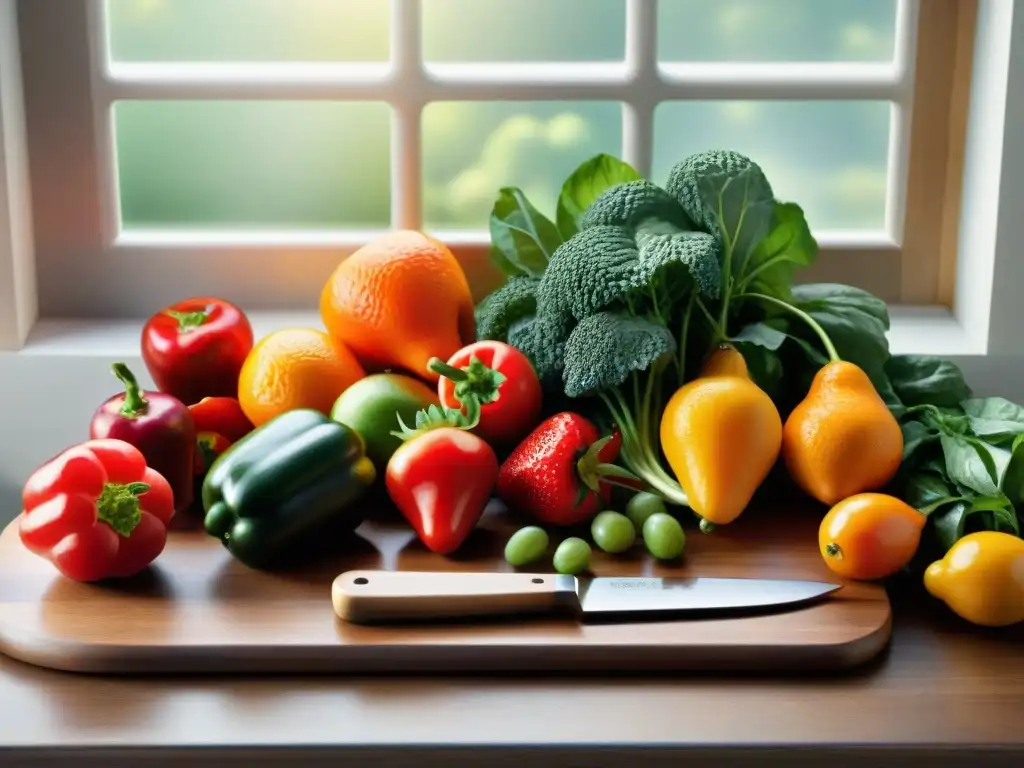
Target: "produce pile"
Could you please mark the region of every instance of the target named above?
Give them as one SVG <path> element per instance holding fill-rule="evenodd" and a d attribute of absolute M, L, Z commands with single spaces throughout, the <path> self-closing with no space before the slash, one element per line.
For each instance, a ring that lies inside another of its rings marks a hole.
<path fill-rule="evenodd" d="M 878 580 L 909 572 L 964 620 L 994 627 L 1024 621 L 1024 408 L 1001 398 L 975 398 L 955 364 L 939 357 L 889 354 L 887 305 L 862 289 L 838 284 L 794 284 L 798 273 L 816 259 L 817 245 L 799 204 L 778 199 L 758 163 L 734 151 L 706 151 L 681 160 L 660 187 L 614 157 L 601 154 L 582 164 L 562 185 L 554 217 L 542 215 L 518 188 L 500 189 L 491 217 L 492 260 L 507 278 L 475 307 L 464 271 L 446 246 L 421 232 L 388 232 L 340 262 L 323 287 L 319 305 L 323 328 L 289 328 L 256 341 L 243 310 L 219 298 L 192 298 L 156 312 L 142 331 L 142 356 L 158 391 L 142 391 L 127 366 L 112 365 L 124 388 L 97 408 L 88 439 L 47 461 L 25 482 L 21 541 L 71 579 L 94 581 L 133 576 L 160 556 L 175 515 L 200 515 L 205 530 L 247 567 L 271 570 L 352 533 L 364 520 L 375 491 L 386 494 L 427 548 L 443 558 L 461 548 L 494 496 L 524 520 L 504 549 L 509 564 L 575 574 L 589 569 L 592 545 L 614 555 L 640 546 L 663 562 L 685 557 L 687 528 L 712 537 L 773 488 L 789 485 L 821 510 L 818 547 L 827 566 L 847 580 Z"/>

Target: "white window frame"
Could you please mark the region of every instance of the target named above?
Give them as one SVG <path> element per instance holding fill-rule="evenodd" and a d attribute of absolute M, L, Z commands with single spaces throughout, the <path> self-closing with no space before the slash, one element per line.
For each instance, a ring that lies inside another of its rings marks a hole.
<path fill-rule="evenodd" d="M 135 323 L 161 302 L 192 292 L 200 281 L 205 292 L 225 294 L 259 310 L 293 310 L 315 314 L 315 294 L 309 291 L 345 252 L 359 246 L 372 232 L 252 233 L 224 233 L 218 236 L 119 233 L 109 103 L 120 98 L 367 98 L 391 101 L 396 111 L 392 139 L 393 226 L 420 227 L 420 110 L 433 100 L 551 99 L 604 99 L 624 101 L 623 157 L 644 173 L 650 169 L 653 106 L 664 98 L 871 98 L 897 101 L 890 147 L 890 190 L 886 232 L 873 237 L 850 233 L 819 233 L 824 252 L 853 256 L 898 248 L 906 177 L 908 100 L 912 97 L 913 67 L 908 66 L 919 0 L 900 0 L 897 56 L 893 64 L 658 65 L 655 59 L 656 5 L 650 0 L 629 0 L 625 64 L 537 65 L 421 65 L 419 0 L 393 0 L 392 63 L 378 66 L 307 65 L 257 68 L 184 66 L 165 71 L 151 65 L 108 65 L 99 45 L 105 28 L 98 0 L 88 0 L 93 99 L 96 134 L 94 166 L 99 172 L 96 240 L 91 249 L 37 254 L 42 283 L 65 287 L 54 297 L 23 278 L 16 286 L 10 277 L 33 263 L 32 245 L 13 228 L 0 226 L 0 348 L 17 349 L 26 341 L 38 301 L 45 313 L 37 329 L 55 315 L 89 316 L 78 327 L 103 319 Z M 935 352 L 955 356 L 1020 354 L 1016 339 L 1024 316 L 1013 293 L 1024 285 L 1024 261 L 1014 252 L 1024 233 L 1016 203 L 1024 178 L 1023 22 L 1012 0 L 980 0 L 964 180 L 956 294 L 953 309 L 893 307 L 892 344 L 897 350 Z M 0 200 L 7 212 L 29 210 L 27 183 L 9 169 L 25 154 L 15 131 L 4 130 L 0 159 L 6 158 L 7 172 L 0 177 Z M 477 233 L 439 232 L 466 260 L 485 259 L 487 241 Z M 293 280 L 275 285 L 272 297 L 258 276 L 281 264 L 288 257 Z M 19 93 L 8 87 L 0 112 L 6 122 L 17 123 Z M 84 295 L 81 285 L 86 281 L 107 286 L 107 293 Z M 9 27 L 15 0 L 0 1 Z M 17 82 L 17 73 L 0 63 L 0 75 Z M 63 7 L 83 0 L 33 0 Z"/>

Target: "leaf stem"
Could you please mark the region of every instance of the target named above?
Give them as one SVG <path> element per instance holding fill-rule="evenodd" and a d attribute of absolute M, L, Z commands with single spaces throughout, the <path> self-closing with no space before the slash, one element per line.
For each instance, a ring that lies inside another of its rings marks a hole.
<path fill-rule="evenodd" d="M 737 299 L 750 298 L 756 299 L 770 303 L 791 313 L 803 320 L 820 339 L 829 357 L 831 362 L 837 362 L 841 359 L 832 341 L 818 322 L 806 312 L 778 298 L 764 294 L 756 293 L 744 293 L 736 296 Z"/>
<path fill-rule="evenodd" d="M 649 446 L 640 442 L 636 423 L 629 410 L 628 403 L 619 390 L 615 388 L 607 392 L 600 392 L 599 396 L 605 404 L 614 422 L 618 425 L 622 438 L 621 454 L 624 462 L 630 470 L 650 487 L 652 491 L 669 503 L 689 508 L 687 496 L 677 482 L 667 475 Z"/>
<path fill-rule="evenodd" d="M 711 327 L 713 334 L 717 335 L 718 331 L 718 322 L 698 296 L 696 300 L 696 305 L 701 311 Z"/>
<path fill-rule="evenodd" d="M 677 367 L 680 387 L 685 383 L 686 357 L 687 338 L 689 334 L 690 321 L 694 305 L 698 302 L 698 294 L 697 290 L 692 290 L 683 315 L 678 345 L 678 356 Z"/>

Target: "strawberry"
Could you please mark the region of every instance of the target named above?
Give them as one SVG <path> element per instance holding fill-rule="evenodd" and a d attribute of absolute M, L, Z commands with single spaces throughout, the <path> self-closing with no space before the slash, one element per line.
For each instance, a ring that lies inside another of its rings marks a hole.
<path fill-rule="evenodd" d="M 622 444 L 618 433 L 602 438 L 597 428 L 583 416 L 570 412 L 561 412 L 547 419 L 529 434 L 502 463 L 497 482 L 497 494 L 509 507 L 552 525 L 573 525 L 593 517 L 610 499 L 611 485 L 598 479 L 610 469 L 608 462 L 614 461 Z"/>

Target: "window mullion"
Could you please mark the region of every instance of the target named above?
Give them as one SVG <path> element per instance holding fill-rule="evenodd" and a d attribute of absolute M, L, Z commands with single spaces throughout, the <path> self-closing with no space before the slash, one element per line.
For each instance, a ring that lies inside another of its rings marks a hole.
<path fill-rule="evenodd" d="M 912 124 L 913 93 L 915 80 L 919 7 L 919 0 L 898 0 L 894 59 L 898 78 L 897 92 L 893 101 L 887 162 L 888 174 L 885 229 L 896 244 L 902 245 L 904 238 Z"/>
<path fill-rule="evenodd" d="M 422 53 L 422 16 L 420 0 L 391 0 L 392 18 L 391 41 L 393 116 L 391 139 L 391 218 L 393 228 L 418 229 L 422 226 L 422 164 L 421 160 L 423 95 L 426 83 Z"/>
<path fill-rule="evenodd" d="M 659 89 L 656 46 L 657 40 L 657 4 L 648 0 L 627 0 L 626 45 L 626 65 L 631 83 L 627 91 L 628 97 L 623 106 L 623 123 L 622 127 L 623 159 L 628 162 L 644 177 L 649 177 L 653 166 L 654 115 Z"/>
<path fill-rule="evenodd" d="M 86 5 L 88 42 L 91 65 L 90 81 L 93 89 L 93 123 L 96 154 L 96 172 L 100 187 L 99 204 L 101 213 L 100 234 L 105 244 L 113 243 L 119 235 L 121 223 L 121 211 L 113 105 L 116 96 L 108 91 L 110 68 L 106 2 L 94 2 Z"/>

